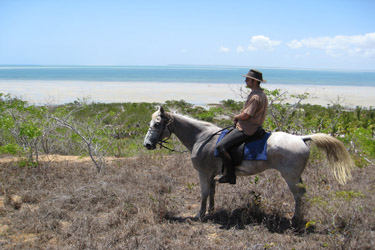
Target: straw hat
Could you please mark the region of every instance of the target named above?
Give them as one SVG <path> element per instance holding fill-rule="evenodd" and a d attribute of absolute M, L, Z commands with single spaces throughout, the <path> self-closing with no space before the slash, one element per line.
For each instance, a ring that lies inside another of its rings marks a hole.
<path fill-rule="evenodd" d="M 246 74 L 248 75 L 241 75 L 244 77 L 254 79 L 261 82 L 265 83 L 268 81 L 264 80 L 263 81 L 262 72 L 252 69 L 250 69 L 250 71 Z"/>

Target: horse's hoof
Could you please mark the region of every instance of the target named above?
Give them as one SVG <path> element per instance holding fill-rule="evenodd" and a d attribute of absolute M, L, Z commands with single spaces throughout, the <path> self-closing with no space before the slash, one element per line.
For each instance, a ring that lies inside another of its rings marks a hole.
<path fill-rule="evenodd" d="M 292 223 L 292 227 L 296 229 L 306 228 L 305 227 L 305 223 L 306 223 L 304 219 L 299 217 L 294 216 L 291 221 Z"/>
<path fill-rule="evenodd" d="M 200 221 L 201 219 L 199 217 L 195 216 L 193 217 L 192 217 L 187 218 L 191 221 Z"/>
<path fill-rule="evenodd" d="M 204 216 L 205 215 L 201 216 L 200 214 L 198 214 L 192 218 L 194 218 L 194 221 L 202 221 L 202 220 Z"/>

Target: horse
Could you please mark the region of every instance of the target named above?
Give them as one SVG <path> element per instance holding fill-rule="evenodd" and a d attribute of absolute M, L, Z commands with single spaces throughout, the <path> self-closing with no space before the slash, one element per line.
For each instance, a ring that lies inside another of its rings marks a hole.
<path fill-rule="evenodd" d="M 336 179 L 341 184 L 345 184 L 351 176 L 350 173 L 354 165 L 348 152 L 342 142 L 335 138 L 329 135 L 321 133 L 302 136 L 293 135 L 283 132 L 273 132 L 267 140 L 267 160 L 263 161 L 255 161 L 243 160 L 240 165 L 235 167 L 235 172 L 236 176 L 241 176 L 254 175 L 262 172 L 268 169 L 276 169 L 281 173 L 294 197 L 295 203 L 294 215 L 291 221 L 301 221 L 303 218 L 303 196 L 306 191 L 301 176 L 307 164 L 310 153 L 310 149 L 306 142 L 311 140 L 321 150 L 326 153 L 327 158 Z M 195 217 L 202 220 L 206 213 L 208 196 L 209 198 L 209 213 L 214 211 L 214 201 L 216 181 L 214 177 L 222 173 L 222 160 L 214 155 L 218 133 L 222 130 L 214 124 L 198 120 L 178 114 L 174 114 L 164 111 L 163 107 L 159 107 L 157 111 L 153 113 L 148 132 L 145 136 L 143 145 L 149 150 L 155 149 L 157 144 L 162 145 L 165 139 L 170 137 L 174 133 L 190 153 L 192 164 L 199 174 L 201 193 L 201 203 L 200 208 Z"/>

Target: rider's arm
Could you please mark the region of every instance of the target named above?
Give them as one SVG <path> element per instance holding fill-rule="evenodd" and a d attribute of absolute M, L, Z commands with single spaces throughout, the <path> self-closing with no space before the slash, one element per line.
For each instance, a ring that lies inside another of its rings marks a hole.
<path fill-rule="evenodd" d="M 233 119 L 234 124 L 235 124 L 239 121 L 237 120 L 246 120 L 251 116 L 245 113 L 241 113 L 239 114 L 234 116 Z"/>
<path fill-rule="evenodd" d="M 251 115 L 249 115 L 245 113 L 241 113 L 239 114 L 234 116 L 234 119 L 239 120 L 246 120 L 251 117 L 249 116 Z"/>

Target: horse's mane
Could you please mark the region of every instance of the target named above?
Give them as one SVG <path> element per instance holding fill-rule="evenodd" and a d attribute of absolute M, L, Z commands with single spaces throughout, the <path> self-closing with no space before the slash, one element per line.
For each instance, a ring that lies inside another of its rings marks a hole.
<path fill-rule="evenodd" d="M 166 112 L 167 115 L 173 118 L 173 116 L 178 116 L 183 118 L 184 119 L 193 123 L 198 123 L 203 126 L 209 129 L 212 128 L 212 129 L 216 129 L 220 128 L 216 125 L 212 123 L 196 119 L 197 118 L 192 118 L 191 116 L 178 113 L 177 111 L 174 111 L 170 112 Z"/>

